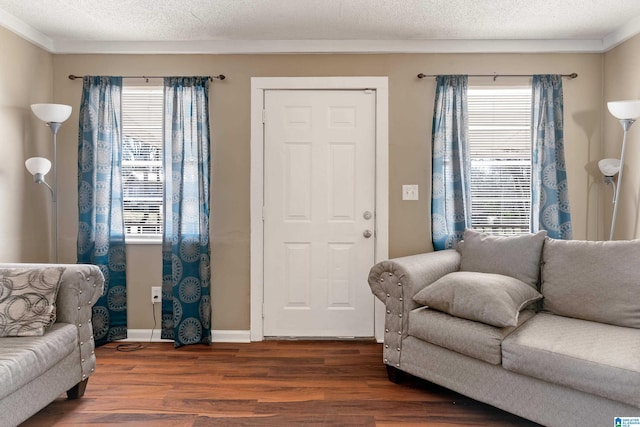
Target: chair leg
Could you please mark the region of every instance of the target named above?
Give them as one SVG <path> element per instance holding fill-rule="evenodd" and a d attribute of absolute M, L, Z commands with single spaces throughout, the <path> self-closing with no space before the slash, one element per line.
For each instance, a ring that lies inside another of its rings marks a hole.
<path fill-rule="evenodd" d="M 404 376 L 404 372 L 400 370 L 395 367 L 388 365 L 386 365 L 388 379 L 392 382 L 398 384 L 403 380 Z"/>
<path fill-rule="evenodd" d="M 77 399 L 83 396 L 85 392 L 88 381 L 88 377 L 86 379 L 80 382 L 67 391 L 67 396 L 69 400 Z"/>

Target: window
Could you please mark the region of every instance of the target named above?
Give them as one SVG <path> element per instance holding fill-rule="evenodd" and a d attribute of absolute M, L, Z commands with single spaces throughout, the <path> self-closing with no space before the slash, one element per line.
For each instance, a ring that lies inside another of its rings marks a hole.
<path fill-rule="evenodd" d="M 125 234 L 127 241 L 159 241 L 162 235 L 163 215 L 163 178 L 162 155 L 163 133 L 163 86 L 122 86 L 122 133 L 123 137 L 122 156 L 122 171 L 124 214 Z"/>
<path fill-rule="evenodd" d="M 531 201 L 531 86 L 521 87 L 468 87 L 468 117 L 471 166 L 471 185 L 472 223 L 474 229 L 492 234 L 521 234 L 530 232 Z"/>

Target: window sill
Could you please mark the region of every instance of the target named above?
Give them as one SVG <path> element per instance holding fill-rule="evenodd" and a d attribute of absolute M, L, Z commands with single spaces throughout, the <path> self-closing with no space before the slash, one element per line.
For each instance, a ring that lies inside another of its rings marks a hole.
<path fill-rule="evenodd" d="M 128 245 L 162 245 L 162 237 L 139 237 L 125 237 L 125 244 Z"/>

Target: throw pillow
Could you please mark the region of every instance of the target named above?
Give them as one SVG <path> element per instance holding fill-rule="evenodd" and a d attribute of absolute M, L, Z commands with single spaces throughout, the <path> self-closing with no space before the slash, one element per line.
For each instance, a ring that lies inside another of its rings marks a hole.
<path fill-rule="evenodd" d="M 27 268 L 10 268 L 0 269 L 0 337 L 15 336 L 40 336 L 44 334 L 44 330 L 55 321 L 55 301 L 63 270 L 59 267 L 31 267 Z"/>
<path fill-rule="evenodd" d="M 541 231 L 535 234 L 529 234 L 517 236 L 494 236 L 468 229 L 464 233 L 464 240 L 457 246 L 461 256 L 460 271 L 464 271 L 499 274 L 505 275 L 518 279 L 536 289 L 538 285 L 541 255 L 542 249 L 546 235 L 546 231 Z"/>
<path fill-rule="evenodd" d="M 543 304 L 543 310 L 562 316 L 575 318 L 625 327 L 640 329 L 640 270 L 639 266 L 640 254 L 640 240 L 616 241 L 602 241 L 562 240 L 548 239 L 543 250 L 542 283 L 541 291 L 545 297 Z"/>
<path fill-rule="evenodd" d="M 520 311 L 530 304 L 539 299 L 543 296 L 526 283 L 512 277 L 496 274 L 468 272 L 454 272 L 446 275 L 424 288 L 415 295 L 413 299 L 418 303 L 454 316 L 487 324 L 498 327 L 517 326 L 518 318 Z"/>

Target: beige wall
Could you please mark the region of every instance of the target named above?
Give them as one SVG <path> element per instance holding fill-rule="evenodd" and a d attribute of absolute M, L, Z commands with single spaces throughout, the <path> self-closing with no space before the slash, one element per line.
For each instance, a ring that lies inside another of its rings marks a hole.
<path fill-rule="evenodd" d="M 620 158 L 621 152 L 623 132 L 618 120 L 608 113 L 606 109 L 606 101 L 614 101 L 640 98 L 640 36 L 636 36 L 604 55 L 604 118 L 603 157 Z M 626 150 L 623 181 L 620 193 L 617 222 L 614 238 L 619 239 L 640 238 L 640 126 L 636 123 L 629 130 Z M 605 211 L 606 215 L 605 223 L 608 230 L 610 226 L 612 210 L 611 198 L 606 203 Z M 610 188 L 608 194 L 613 194 Z"/>
<path fill-rule="evenodd" d="M 212 227 L 213 325 L 214 329 L 249 329 L 249 126 L 250 78 L 256 76 L 296 76 L 389 75 L 390 257 L 430 250 L 429 204 L 430 138 L 434 82 L 430 79 L 421 81 L 415 78 L 416 73 L 579 73 L 578 80 L 565 80 L 565 141 L 575 239 L 607 239 L 611 215 L 611 188 L 604 186 L 596 164 L 600 158 L 620 156 L 622 130 L 617 121 L 606 111 L 605 101 L 640 98 L 640 35 L 604 54 L 417 54 L 378 55 L 52 55 L 0 27 L 0 40 L 5 58 L 0 64 L 0 127 L 3 135 L 0 174 L 0 240 L 0 261 L 52 261 L 49 194 L 44 187 L 35 185 L 24 167 L 24 159 L 33 156 L 51 157 L 51 133 L 29 110 L 30 103 L 45 102 L 67 103 L 75 107 L 71 118 L 62 127 L 59 136 L 60 261 L 74 263 L 77 226 L 76 204 L 77 120 L 82 82 L 67 80 L 67 74 L 132 75 L 136 74 L 181 75 L 226 73 L 228 80 L 212 83 L 211 116 L 213 146 Z M 138 245 L 128 247 L 130 328 L 150 328 L 149 286 L 161 284 L 159 245 Z M 630 129 L 616 238 L 640 238 L 640 128 L 637 124 Z M 420 202 L 401 202 L 400 185 L 419 183 Z"/>
<path fill-rule="evenodd" d="M 39 121 L 31 112 L 30 107 L 32 103 L 53 102 L 52 80 L 53 74 L 52 55 L 36 47 L 3 28 L 0 28 L 0 44 L 3 56 L 0 62 L 0 199 L 3 203 L 0 212 L 0 262 L 48 262 L 52 240 L 50 231 L 51 217 L 50 194 L 44 186 L 36 185 L 23 164 L 28 157 L 39 156 L 51 158 L 51 133 L 44 123 Z"/>
<path fill-rule="evenodd" d="M 213 328 L 219 330 L 248 330 L 250 321 L 249 245 L 250 241 L 249 181 L 250 175 L 250 77 L 266 76 L 389 76 L 389 84 L 390 256 L 394 257 L 431 250 L 429 218 L 430 172 L 430 139 L 434 86 L 433 79 L 420 80 L 415 77 L 420 71 L 428 74 L 447 73 L 579 73 L 579 79 L 565 81 L 565 142 L 575 238 L 597 239 L 603 233 L 598 205 L 600 198 L 590 167 L 601 157 L 602 77 L 602 54 L 401 54 L 363 55 L 53 55 L 54 100 L 74 106 L 70 124 L 61 130 L 61 179 L 65 199 L 61 207 L 62 259 L 74 262 L 77 223 L 76 200 L 77 124 L 82 82 L 68 80 L 66 75 L 206 75 L 224 73 L 228 80 L 213 83 L 210 101 L 212 134 L 212 197 L 211 204 Z M 150 328 L 152 324 L 149 303 L 149 286 L 160 285 L 160 247 L 151 245 L 128 247 L 129 307 L 129 328 Z M 401 184 L 420 184 L 420 198 L 418 202 L 401 201 Z"/>

